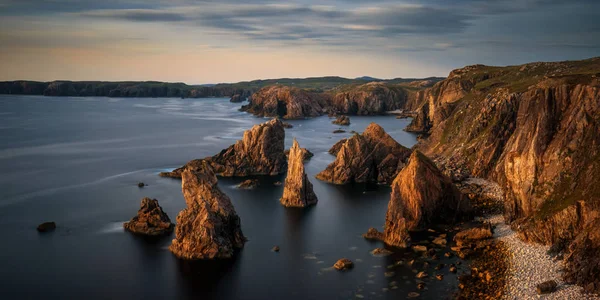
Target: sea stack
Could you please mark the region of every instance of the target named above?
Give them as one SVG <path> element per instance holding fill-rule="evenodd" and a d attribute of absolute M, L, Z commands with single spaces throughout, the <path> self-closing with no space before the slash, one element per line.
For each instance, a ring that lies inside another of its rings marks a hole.
<path fill-rule="evenodd" d="M 151 199 L 146 197 L 141 200 L 140 208 L 136 216 L 133 217 L 130 221 L 123 224 L 124 229 L 136 234 L 152 236 L 157 236 L 170 234 L 173 230 L 174 226 L 166 213 L 164 212 L 156 199 Z"/>
<path fill-rule="evenodd" d="M 336 153 L 336 160 L 316 176 L 318 179 L 336 184 L 344 184 L 354 182 L 375 182 L 385 184 L 390 184 L 398 173 L 404 166 L 407 159 L 410 155 L 410 150 L 396 142 L 391 136 L 389 136 L 381 126 L 375 123 L 371 123 L 362 134 L 356 134 L 345 141 L 336 143 L 333 148 L 339 147 L 339 149 L 331 149 L 329 153 Z"/>
<path fill-rule="evenodd" d="M 234 255 L 234 251 L 243 247 L 246 240 L 242 232 L 240 220 L 229 198 L 217 187 L 217 179 L 209 163 L 204 161 L 199 167 L 186 169 L 182 173 L 182 190 L 187 206 L 177 217 L 176 237 L 168 249 L 179 258 L 189 260 L 224 258 L 230 258 Z"/>
<path fill-rule="evenodd" d="M 296 139 L 294 138 L 292 147 L 289 152 L 288 169 L 287 175 L 285 182 L 283 196 L 280 200 L 281 204 L 287 207 L 304 207 L 316 204 L 318 200 L 313 190 L 312 184 L 309 180 L 305 172 L 303 161 L 305 156 L 305 150 L 300 147 Z"/>
<path fill-rule="evenodd" d="M 252 175 L 277 175 L 285 171 L 286 159 L 284 152 L 284 147 L 285 131 L 282 123 L 278 118 L 273 120 L 254 126 L 250 129 L 244 132 L 243 138 L 214 156 L 190 161 L 186 165 L 171 172 L 166 172 L 160 173 L 160 176 L 166 177 L 181 178 L 181 173 L 189 167 L 196 168 L 207 162 L 212 166 L 213 170 L 221 176 L 228 177 L 244 177 Z"/>
<path fill-rule="evenodd" d="M 391 196 L 387 211 L 383 239 L 386 244 L 398 247 L 406 247 L 410 245 L 409 231 L 420 230 L 424 229 L 431 224 L 438 222 L 449 223 L 454 221 L 466 214 L 470 211 L 470 205 L 467 197 L 463 196 L 450 179 L 441 172 L 432 161 L 418 151 L 414 151 L 411 155 L 407 166 L 399 172 L 392 184 Z"/>

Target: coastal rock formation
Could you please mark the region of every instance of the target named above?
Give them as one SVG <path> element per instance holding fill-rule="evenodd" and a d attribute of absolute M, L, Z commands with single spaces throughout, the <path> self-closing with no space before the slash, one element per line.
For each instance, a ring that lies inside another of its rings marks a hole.
<path fill-rule="evenodd" d="M 361 135 L 357 134 L 345 141 L 338 151 L 336 160 L 332 163 L 323 171 L 316 175 L 318 179 L 336 184 L 344 184 L 352 182 L 376 182 L 386 184 L 390 184 L 403 166 L 410 155 L 410 150 L 397 143 L 393 138 L 386 133 L 382 127 L 375 123 L 371 123 Z"/>
<path fill-rule="evenodd" d="M 362 115 L 375 115 L 403 108 L 408 100 L 408 93 L 401 87 L 380 82 L 373 82 L 357 86 L 343 87 L 335 92 L 331 102 L 332 110 L 339 114 Z"/>
<path fill-rule="evenodd" d="M 418 151 L 414 151 L 411 155 L 407 166 L 397 175 L 392 184 L 392 190 L 384 228 L 383 239 L 386 244 L 398 247 L 407 247 L 410 243 L 409 231 L 421 230 L 436 222 L 453 222 L 459 219 L 469 212 L 470 206 L 467 197 L 463 196 L 447 176 L 443 175 L 433 162 Z"/>
<path fill-rule="evenodd" d="M 350 118 L 346 116 L 343 115 L 338 117 L 337 116 L 336 120 L 332 121 L 332 124 L 340 125 L 344 125 L 346 126 L 350 125 Z"/>
<path fill-rule="evenodd" d="M 243 102 L 245 99 L 244 100 L 240 94 L 236 94 L 234 95 L 230 98 L 230 102 L 235 103 Z"/>
<path fill-rule="evenodd" d="M 497 182 L 505 192 L 505 217 L 519 233 L 519 237 L 528 241 L 570 247 L 587 226 L 598 226 L 590 222 L 600 211 L 600 187 L 597 183 L 600 172 L 600 57 L 586 60 L 546 63 L 541 62 L 507 67 L 472 66 L 453 71 L 448 78 L 423 92 L 428 100 L 419 110 L 420 115 L 412 123 L 423 123 L 417 129 L 430 135 L 416 146 L 431 157 L 468 169 L 472 176 L 484 178 Z M 578 251 L 573 254 L 580 262 L 593 261 L 589 251 Z"/>
<path fill-rule="evenodd" d="M 200 259 L 231 258 L 235 250 L 242 248 L 246 240 L 242 232 L 239 218 L 229 198 L 217 187 L 217 178 L 208 162 L 204 162 L 197 168 L 188 168 L 182 172 L 182 190 L 187 207 L 177 215 L 176 237 L 168 249 L 181 259 L 193 260 Z"/>
<path fill-rule="evenodd" d="M 214 156 L 203 159 L 192 160 L 182 167 L 169 172 L 160 173 L 160 176 L 167 177 L 180 178 L 183 171 L 187 168 L 195 168 L 204 164 L 204 161 L 210 163 L 214 171 L 221 176 L 230 177 L 243 177 L 251 175 L 275 175 L 279 174 L 285 170 L 286 162 L 286 158 L 284 152 L 284 144 L 285 132 L 282 123 L 278 118 L 255 126 L 244 132 L 243 138 Z"/>
<path fill-rule="evenodd" d="M 136 216 L 133 217 L 130 221 L 123 224 L 123 227 L 127 230 L 136 234 L 152 236 L 166 235 L 172 233 L 174 226 L 165 212 L 164 212 L 156 199 L 151 199 L 146 197 L 141 200 L 140 208 Z"/>
<path fill-rule="evenodd" d="M 346 143 L 347 139 L 341 139 L 332 146 L 328 151 L 331 154 L 335 156 L 337 156 L 337 155 L 339 151 L 345 143 Z"/>
<path fill-rule="evenodd" d="M 287 207 L 304 207 L 316 204 L 318 200 L 313 190 L 312 183 L 309 181 L 304 169 L 304 152 L 302 148 L 300 148 L 296 139 L 294 139 L 292 148 L 290 149 L 287 176 L 285 180 L 283 196 L 280 200 L 281 204 Z"/>
<path fill-rule="evenodd" d="M 303 119 L 309 117 L 315 117 L 320 116 L 325 112 L 328 105 L 328 99 L 326 95 L 314 93 L 301 89 L 293 87 L 275 85 L 263 88 L 253 94 L 249 104 L 242 107 L 242 110 L 261 117 L 280 117 L 284 119 Z"/>

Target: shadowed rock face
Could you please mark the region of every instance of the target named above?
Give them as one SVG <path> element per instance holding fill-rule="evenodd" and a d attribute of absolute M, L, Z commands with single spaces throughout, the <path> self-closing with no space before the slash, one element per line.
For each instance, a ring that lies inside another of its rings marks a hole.
<path fill-rule="evenodd" d="M 589 223 L 600 211 L 600 116 L 600 57 L 586 60 L 545 63 L 541 62 L 505 67 L 472 66 L 453 71 L 448 78 L 425 91 L 427 101 L 419 110 L 419 116 L 414 119 L 415 126 L 431 135 L 416 147 L 431 157 L 468 169 L 471 175 L 496 181 L 505 191 L 505 217 L 519 233 L 519 237 L 527 241 L 566 246 L 577 240 L 587 226 L 599 226 L 599 223 Z M 598 244 L 589 243 L 591 249 L 573 252 L 573 259 L 584 265 L 595 261 L 590 254 L 599 249 Z M 575 281 L 585 286 L 586 270 L 573 268 Z"/>
<path fill-rule="evenodd" d="M 166 213 L 164 212 L 156 199 L 151 199 L 146 197 L 141 200 L 140 208 L 136 216 L 133 217 L 130 221 L 123 224 L 123 227 L 127 230 L 136 234 L 154 236 L 165 235 L 170 234 L 173 230 L 174 226 Z"/>
<path fill-rule="evenodd" d="M 290 148 L 287 176 L 285 182 L 283 195 L 280 200 L 281 204 L 287 207 L 304 207 L 316 204 L 318 200 L 313 190 L 313 187 L 306 174 L 303 163 L 305 154 L 303 149 L 299 145 L 295 138 L 291 150 Z"/>
<path fill-rule="evenodd" d="M 595 220 L 589 223 L 586 227 L 577 237 L 569 247 L 565 261 L 566 266 L 564 275 L 567 282 L 577 284 L 583 286 L 586 292 L 596 294 L 600 293 L 600 231 L 597 229 L 600 228 L 600 218 L 596 218 Z"/>
<path fill-rule="evenodd" d="M 410 150 L 404 147 L 398 143 L 384 131 L 382 127 L 375 123 L 371 123 L 361 135 L 357 134 L 346 140 L 337 152 L 336 160 L 332 163 L 323 171 L 316 175 L 318 179 L 336 184 L 344 184 L 352 182 L 376 182 L 386 184 L 390 184 L 398 172 L 405 164 L 406 160 L 410 154 Z M 332 148 L 331 152 L 336 150 Z M 337 143 L 334 147 L 339 146 Z"/>
<path fill-rule="evenodd" d="M 453 222 L 471 209 L 467 198 L 462 195 L 448 177 L 442 174 L 437 168 L 434 163 L 418 151 L 414 151 L 411 155 L 408 164 L 397 176 L 392 184 L 392 190 L 387 212 L 383 238 L 385 243 L 397 247 L 407 247 L 411 241 L 408 231 L 421 230 L 435 222 Z"/>
<path fill-rule="evenodd" d="M 272 120 L 252 127 L 251 129 L 244 132 L 243 139 L 238 141 L 215 156 L 203 159 L 192 160 L 182 167 L 169 172 L 163 172 L 159 176 L 167 177 L 180 178 L 183 171 L 187 168 L 195 168 L 202 165 L 206 161 L 212 166 L 214 171 L 222 176 L 229 177 L 243 177 L 251 175 L 275 175 L 279 174 L 285 170 L 286 162 L 286 158 L 284 152 L 284 146 L 285 132 L 282 122 L 278 119 Z"/>
<path fill-rule="evenodd" d="M 323 114 L 327 105 L 328 99 L 327 95 L 312 93 L 298 88 L 283 86 L 269 86 L 262 89 L 253 94 L 249 104 L 242 107 L 242 110 L 263 117 L 273 117 L 278 116 L 285 119 L 301 119 L 309 117 L 316 117 Z"/>
<path fill-rule="evenodd" d="M 328 151 L 331 154 L 335 156 L 337 156 L 337 155 L 339 151 L 345 143 L 346 143 L 347 139 L 341 139 L 332 146 Z"/>
<path fill-rule="evenodd" d="M 177 215 L 176 236 L 169 248 L 177 257 L 189 260 L 223 258 L 229 258 L 233 256 L 235 250 L 243 247 L 246 240 L 242 232 L 240 220 L 229 198 L 217 187 L 217 179 L 208 163 L 204 162 L 198 169 L 190 168 L 182 171 L 182 190 L 187 207 Z"/>

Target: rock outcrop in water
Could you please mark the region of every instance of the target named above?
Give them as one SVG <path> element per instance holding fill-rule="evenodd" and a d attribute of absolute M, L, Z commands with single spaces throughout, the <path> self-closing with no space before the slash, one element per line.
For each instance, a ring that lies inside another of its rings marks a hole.
<path fill-rule="evenodd" d="M 322 115 L 326 110 L 328 100 L 326 95 L 314 93 L 301 89 L 292 87 L 275 85 L 263 88 L 253 94 L 249 104 L 242 107 L 242 110 L 261 117 L 280 117 L 284 119 L 303 119 L 309 117 L 316 117 Z"/>
<path fill-rule="evenodd" d="M 316 175 L 318 179 L 336 184 L 344 184 L 352 182 L 376 182 L 386 184 L 390 184 L 398 173 L 404 166 L 410 154 L 410 150 L 397 143 L 393 138 L 386 133 L 382 127 L 375 123 L 371 123 L 362 134 L 356 134 L 352 137 L 346 140 L 337 153 L 336 160 L 332 163 L 323 171 Z"/>
<path fill-rule="evenodd" d="M 350 118 L 342 115 L 342 116 L 337 117 L 336 120 L 332 121 L 332 124 L 341 125 L 347 126 L 350 125 Z"/>
<path fill-rule="evenodd" d="M 124 229 L 125 229 L 136 234 L 152 236 L 157 236 L 170 234 L 173 230 L 174 226 L 166 213 L 164 212 L 156 199 L 151 199 L 146 197 L 141 200 L 140 208 L 136 216 L 133 217 L 130 221 L 123 224 Z"/>
<path fill-rule="evenodd" d="M 276 175 L 281 173 L 285 170 L 286 162 L 286 158 L 284 152 L 284 144 L 285 132 L 282 123 L 278 118 L 255 126 L 244 132 L 243 138 L 214 156 L 203 159 L 192 160 L 182 167 L 169 172 L 160 173 L 160 176 L 167 177 L 180 178 L 183 171 L 187 168 L 195 168 L 202 165 L 204 160 L 209 162 L 213 168 L 213 170 L 221 176 L 230 177 L 243 177 L 253 175 Z"/>
<path fill-rule="evenodd" d="M 373 115 L 382 114 L 386 112 L 404 108 L 405 105 L 409 98 L 408 93 L 401 87 L 389 85 L 381 82 L 373 82 L 362 85 L 354 86 L 337 91 L 334 95 L 331 101 L 332 111 L 340 114 L 361 115 Z"/>
<path fill-rule="evenodd" d="M 399 247 L 407 247 L 410 243 L 409 231 L 422 230 L 437 222 L 451 223 L 468 213 L 471 208 L 467 197 L 463 196 L 450 179 L 437 168 L 434 163 L 417 150 L 411 154 L 408 164 L 397 176 L 392 184 L 391 198 L 388 207 L 383 236 L 384 242 L 389 245 Z"/>
<path fill-rule="evenodd" d="M 316 204 L 318 200 L 313 190 L 312 184 L 309 180 L 305 172 L 304 165 L 304 150 L 299 145 L 296 139 L 294 139 L 292 148 L 290 149 L 288 165 L 288 170 L 284 185 L 283 197 L 280 200 L 281 204 L 287 207 L 304 207 Z"/>
<path fill-rule="evenodd" d="M 197 168 L 187 168 L 182 173 L 182 190 L 187 207 L 177 215 L 176 237 L 168 249 L 179 258 L 189 260 L 224 258 L 231 258 L 236 250 L 242 248 L 246 240 L 242 232 L 240 220 L 229 198 L 217 187 L 217 178 L 208 162 L 204 162 Z"/>
<path fill-rule="evenodd" d="M 423 92 L 428 100 L 418 111 L 419 116 L 413 120 L 414 130 L 428 133 L 428 137 L 417 146 L 428 155 L 448 164 L 468 169 L 471 175 L 492 180 L 500 184 L 506 193 L 505 216 L 523 240 L 568 247 L 584 233 L 587 226 L 599 226 L 592 221 L 600 210 L 600 122 L 600 57 L 586 60 L 546 63 L 535 63 L 508 67 L 470 66 L 452 72 L 448 78 Z M 597 250 L 573 251 L 573 261 L 594 263 L 590 255 Z M 585 270 L 579 269 L 578 283 L 585 286 L 594 281 L 585 274 Z"/>

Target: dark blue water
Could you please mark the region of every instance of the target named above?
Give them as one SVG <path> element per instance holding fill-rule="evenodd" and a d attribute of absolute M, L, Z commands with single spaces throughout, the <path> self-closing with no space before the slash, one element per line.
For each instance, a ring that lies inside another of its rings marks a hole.
<path fill-rule="evenodd" d="M 189 160 L 215 154 L 241 137 L 244 130 L 265 120 L 238 111 L 239 106 L 224 99 L 131 99 L 0 96 L 0 233 L 3 237 L 0 249 L 0 292 L 4 299 L 349 299 L 357 298 L 390 299 L 405 298 L 408 293 L 416 290 L 415 273 L 419 267 L 402 265 L 392 269 L 393 262 L 415 256 L 409 251 L 386 257 L 375 257 L 368 253 L 382 243 L 365 241 L 360 235 L 370 227 L 382 228 L 390 192 L 386 186 L 371 192 L 362 186 L 333 186 L 317 180 L 313 177 L 335 158 L 326 152 L 339 139 L 351 134 L 332 134 L 337 127 L 326 117 L 289 122 L 296 127 L 286 130 L 286 147 L 291 146 L 292 136 L 316 155 L 306 165 L 319 201 L 316 206 L 305 210 L 287 209 L 278 204 L 283 188 L 271 185 L 275 181 L 283 181 L 283 176 L 261 178 L 261 186 L 254 190 L 239 190 L 233 187 L 244 179 L 220 179 L 219 186 L 231 199 L 242 221 L 242 230 L 249 240 L 235 259 L 227 261 L 189 263 L 177 260 L 167 249 L 173 236 L 151 241 L 122 231 L 122 223 L 136 214 L 142 197 L 156 198 L 173 221 L 185 204 L 181 192 L 180 181 L 156 176 L 161 171 L 180 166 Z M 344 129 L 361 132 L 371 122 L 377 122 L 400 143 L 409 147 L 416 143 L 416 136 L 402 131 L 409 121 L 389 117 L 351 117 L 352 126 Z M 419 292 L 422 298 L 439 298 L 456 284 L 455 276 L 449 273 L 441 283 L 432 278 L 433 270 L 431 266 L 427 290 Z M 353 259 L 356 265 L 352 271 L 340 273 L 330 268 L 341 256 Z M 56 221 L 57 231 L 40 235 L 34 228 L 43 221 Z M 279 253 L 269 251 L 275 245 L 282 247 Z M 148 183 L 142 190 L 136 186 L 139 181 Z"/>

